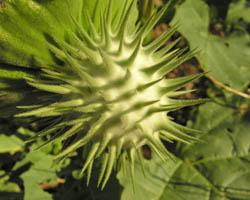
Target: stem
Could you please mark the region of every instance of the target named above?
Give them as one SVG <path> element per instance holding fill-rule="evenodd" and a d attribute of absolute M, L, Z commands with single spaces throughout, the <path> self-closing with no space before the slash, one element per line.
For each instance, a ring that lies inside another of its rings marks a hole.
<path fill-rule="evenodd" d="M 250 95 L 247 94 L 231 88 L 217 80 L 209 74 L 208 73 L 208 72 L 204 67 L 200 61 L 199 62 L 200 66 L 203 71 L 207 73 L 206 76 L 209 79 L 214 83 L 217 85 L 218 85 L 224 89 L 230 92 L 243 97 L 249 99 L 250 99 Z"/>

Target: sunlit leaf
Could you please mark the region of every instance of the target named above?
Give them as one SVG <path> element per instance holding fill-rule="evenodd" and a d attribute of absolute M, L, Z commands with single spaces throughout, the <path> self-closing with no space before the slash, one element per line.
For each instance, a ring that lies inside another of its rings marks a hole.
<path fill-rule="evenodd" d="M 202 52 L 196 56 L 200 62 L 209 72 L 215 79 L 236 89 L 241 90 L 249 83 L 250 77 L 250 49 L 249 45 L 250 39 L 249 34 L 233 32 L 228 37 L 225 33 L 224 37 L 213 34 L 209 31 L 210 27 L 209 8 L 207 4 L 200 0 L 186 0 L 176 11 L 176 15 L 171 23 L 175 24 L 180 23 L 178 30 L 189 42 L 191 49 L 198 49 Z"/>

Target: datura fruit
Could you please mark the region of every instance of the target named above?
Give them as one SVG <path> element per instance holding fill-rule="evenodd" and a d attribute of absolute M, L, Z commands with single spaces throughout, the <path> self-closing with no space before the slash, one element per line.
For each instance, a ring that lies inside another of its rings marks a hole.
<path fill-rule="evenodd" d="M 134 173 L 134 160 L 136 154 L 143 165 L 141 146 L 147 145 L 164 161 L 171 155 L 163 144 L 164 140 L 170 142 L 174 140 L 189 143 L 195 140 L 194 134 L 200 132 L 175 123 L 168 113 L 184 107 L 193 105 L 206 101 L 201 99 L 193 100 L 179 100 L 173 97 L 190 92 L 179 90 L 186 84 L 202 76 L 203 74 L 191 75 L 179 78 L 166 79 L 165 75 L 179 65 L 193 56 L 193 52 L 189 52 L 185 49 L 179 49 L 173 48 L 179 40 L 174 41 L 166 46 L 162 46 L 173 34 L 176 30 L 175 26 L 171 28 L 149 44 L 145 44 L 145 39 L 167 9 L 167 5 L 154 15 L 144 24 L 130 20 L 136 9 L 136 1 L 124 1 L 124 5 L 117 10 L 116 14 L 112 14 L 117 0 L 110 0 L 104 8 L 99 10 L 98 20 L 94 20 L 87 9 L 81 9 L 82 13 L 78 14 L 78 5 L 73 6 L 73 1 L 69 4 L 56 0 L 39 1 L 35 0 L 7 0 L 0 10 L 0 45 L 1 61 L 8 64 L 1 67 L 1 80 L 4 84 L 1 95 L 16 94 L 15 98 L 11 102 L 17 106 L 14 113 L 15 117 L 35 120 L 42 126 L 37 135 L 28 141 L 33 141 L 40 137 L 46 138 L 44 145 L 64 142 L 64 147 L 56 157 L 57 161 L 63 159 L 79 148 L 85 146 L 91 147 L 81 172 L 87 171 L 89 181 L 93 164 L 96 159 L 102 159 L 98 185 L 102 184 L 102 189 L 108 181 L 113 168 L 129 166 L 133 179 Z M 77 0 L 79 7 L 84 4 L 84 0 Z M 97 6 L 103 1 L 96 1 Z"/>

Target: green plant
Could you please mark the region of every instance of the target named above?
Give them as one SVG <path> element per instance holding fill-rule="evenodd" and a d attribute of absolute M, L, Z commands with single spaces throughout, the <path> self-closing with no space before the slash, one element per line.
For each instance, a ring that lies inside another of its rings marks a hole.
<path fill-rule="evenodd" d="M 205 99 L 191 100 L 178 100 L 173 98 L 192 91 L 179 91 L 184 85 L 202 76 L 203 74 L 192 75 L 180 78 L 170 79 L 165 79 L 165 75 L 193 56 L 193 52 L 186 53 L 186 49 L 172 49 L 179 40 L 175 40 L 172 44 L 162 48 L 163 43 L 170 38 L 176 30 L 176 25 L 156 40 L 145 46 L 143 43 L 145 38 L 168 8 L 168 4 L 159 12 L 154 15 L 143 25 L 137 23 L 132 13 L 136 8 L 136 1 L 126 1 L 115 14 L 112 8 L 115 4 L 115 1 L 110 0 L 106 7 L 99 12 L 100 27 L 85 9 L 85 16 L 79 15 L 79 8 L 66 3 L 62 3 L 68 12 L 56 11 L 58 2 L 48 1 L 47 9 L 40 5 L 40 1 L 15 0 L 7 2 L 0 14 L 0 19 L 6 18 L 11 20 L 1 26 L 1 56 L 1 61 L 17 65 L 2 67 L 0 76 L 3 83 L 3 90 L 2 95 L 4 102 L 12 100 L 11 105 L 17 105 L 17 109 L 13 109 L 14 117 L 25 118 L 36 121 L 41 128 L 37 135 L 27 141 L 33 141 L 39 138 L 46 138 L 46 142 L 41 147 L 53 143 L 65 143 L 62 151 L 56 156 L 56 160 L 62 160 L 79 148 L 89 144 L 91 147 L 81 173 L 88 169 L 88 182 L 95 158 L 102 158 L 102 165 L 98 185 L 102 182 L 102 189 L 108 180 L 114 167 L 124 167 L 129 162 L 132 179 L 134 175 L 134 156 L 137 151 L 143 168 L 141 148 L 146 143 L 164 161 L 172 156 L 165 147 L 162 140 L 170 142 L 174 140 L 189 143 L 197 139 L 191 135 L 201 132 L 177 124 L 165 114 L 183 107 L 205 102 Z M 66 14 L 65 22 L 60 22 L 60 27 L 55 27 L 58 23 L 55 16 Z M 28 34 L 18 29 L 20 21 L 25 28 L 31 30 Z M 25 10 L 25 6 L 30 6 L 34 9 L 35 17 Z M 16 86 L 19 82 L 21 84 L 20 88 Z M 81 5 L 84 1 L 78 0 Z M 33 42 L 38 42 L 39 47 Z"/>

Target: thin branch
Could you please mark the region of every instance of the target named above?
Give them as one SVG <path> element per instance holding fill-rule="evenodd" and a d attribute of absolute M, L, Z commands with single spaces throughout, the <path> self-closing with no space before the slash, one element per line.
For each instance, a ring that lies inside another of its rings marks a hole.
<path fill-rule="evenodd" d="M 214 83 L 217 85 L 218 85 L 228 91 L 237 95 L 241 96 L 245 98 L 250 99 L 250 95 L 247 94 L 236 90 L 231 88 L 215 79 L 216 78 L 212 77 L 204 67 L 201 62 L 199 62 L 200 64 L 201 69 L 205 72 L 207 73 L 206 76 L 209 79 Z"/>

